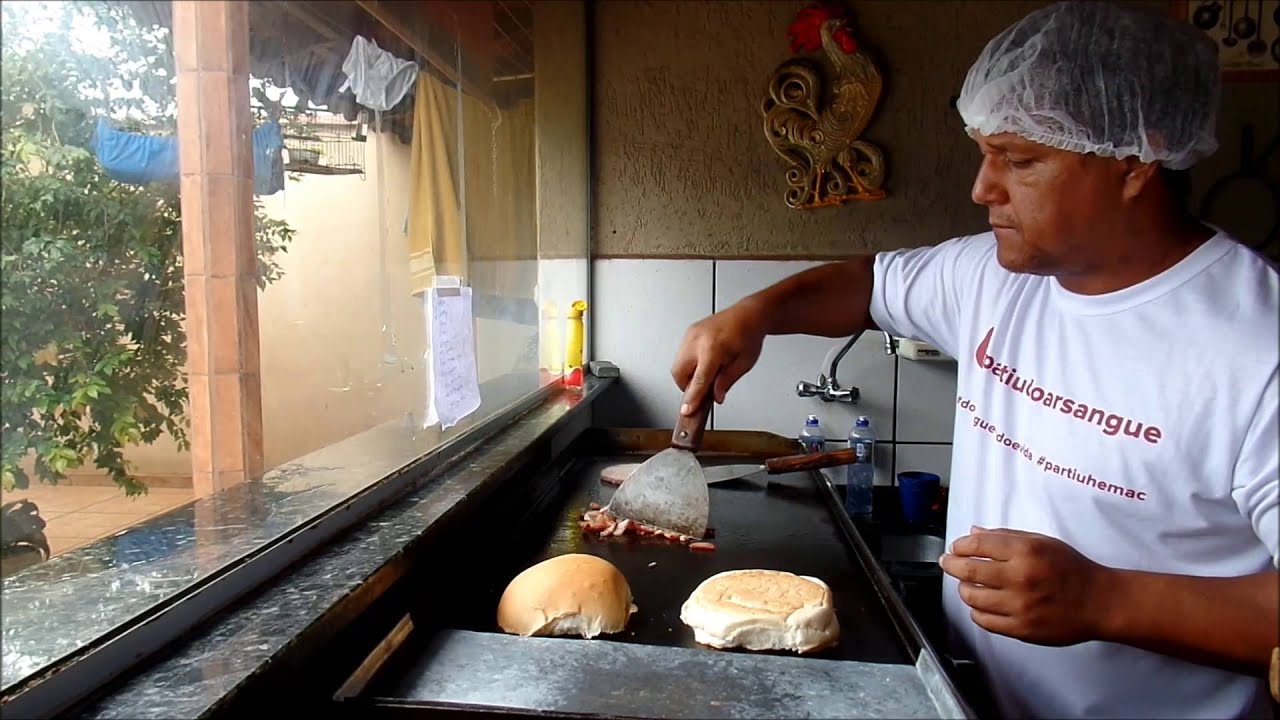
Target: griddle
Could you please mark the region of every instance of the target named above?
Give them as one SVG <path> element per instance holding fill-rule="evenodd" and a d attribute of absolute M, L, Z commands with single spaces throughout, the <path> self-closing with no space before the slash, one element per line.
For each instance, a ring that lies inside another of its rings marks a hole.
<path fill-rule="evenodd" d="M 776 717 L 781 715 L 931 717 L 960 713 L 947 696 L 949 685 L 919 670 L 921 655 L 917 637 L 908 637 L 883 588 L 875 583 L 849 538 L 850 525 L 830 487 L 814 472 L 717 484 L 710 487 L 714 552 L 701 552 L 658 539 L 629 536 L 603 539 L 584 533 L 577 522 L 592 503 L 607 504 L 615 488 L 599 480 L 602 468 L 643 458 L 635 453 L 599 453 L 599 433 L 543 473 L 514 480 L 479 517 L 470 518 L 452 537 L 440 540 L 443 556 L 420 570 L 421 603 L 401 625 L 397 640 L 382 648 L 346 698 L 365 713 L 420 716 L 430 711 L 522 712 L 527 715 L 573 717 Z M 692 631 L 679 620 L 680 607 L 700 581 L 716 573 L 739 568 L 766 568 L 819 577 L 831 587 L 842 634 L 837 646 L 813 655 L 709 649 L 694 642 Z M 494 621 L 497 603 L 508 582 L 523 569 L 546 558 L 570 552 L 595 554 L 615 564 L 628 579 L 638 609 L 624 632 L 594 640 L 516 637 L 502 633 Z M 707 465 L 743 462 L 743 454 L 716 455 L 714 451 L 700 458 Z M 431 591 L 440 582 L 475 589 L 468 593 Z"/>
<path fill-rule="evenodd" d="M 593 553 L 615 564 L 628 580 L 639 612 L 633 616 L 625 633 L 611 639 L 615 641 L 697 648 L 692 632 L 679 619 L 680 607 L 701 581 L 721 571 L 745 568 L 771 569 L 818 577 L 831 586 L 841 627 L 847 629 L 837 646 L 815 657 L 895 663 L 911 663 L 882 602 L 868 582 L 858 582 L 857 559 L 850 555 L 808 472 L 784 477 L 772 487 L 763 483 L 711 486 L 710 527 L 714 529 L 714 552 L 693 551 L 665 540 L 627 536 L 605 539 L 583 534 L 577 521 L 593 501 L 605 506 L 616 488 L 599 481 L 600 471 L 609 465 L 630 461 L 626 456 L 583 458 L 574 463 L 565 479 L 572 489 L 558 514 L 536 519 L 516 543 L 535 550 L 521 559 L 520 569 L 562 553 Z M 502 592 L 515 573 L 490 579 L 458 625 L 459 629 L 496 632 L 494 612 Z"/>

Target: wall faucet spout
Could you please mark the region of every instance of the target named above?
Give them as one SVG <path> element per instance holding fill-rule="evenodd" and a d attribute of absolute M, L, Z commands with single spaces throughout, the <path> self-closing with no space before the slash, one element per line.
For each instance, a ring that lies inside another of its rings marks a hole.
<path fill-rule="evenodd" d="M 860 330 L 850 338 L 836 355 L 829 367 L 829 373 L 825 375 L 819 374 L 817 383 L 802 381 L 797 384 L 797 395 L 801 397 L 817 397 L 824 402 L 838 402 L 856 404 L 860 398 L 860 391 L 855 385 L 845 388 L 841 387 L 837 378 L 838 367 L 841 361 L 864 332 Z"/>

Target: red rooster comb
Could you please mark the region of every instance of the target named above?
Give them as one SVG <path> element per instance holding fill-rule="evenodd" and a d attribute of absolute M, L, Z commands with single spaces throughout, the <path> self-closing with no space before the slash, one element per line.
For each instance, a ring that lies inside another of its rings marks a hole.
<path fill-rule="evenodd" d="M 791 41 L 791 52 L 795 54 L 801 52 L 816 52 L 822 48 L 821 27 L 824 22 L 830 19 L 846 19 L 845 25 L 833 33 L 833 37 L 844 53 L 851 54 L 857 50 L 857 44 L 847 23 L 847 14 L 843 5 L 835 0 L 820 0 L 801 9 L 787 31 Z"/>

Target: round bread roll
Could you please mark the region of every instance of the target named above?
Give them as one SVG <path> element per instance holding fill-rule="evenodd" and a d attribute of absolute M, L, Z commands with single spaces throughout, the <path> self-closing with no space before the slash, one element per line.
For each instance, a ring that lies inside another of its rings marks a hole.
<path fill-rule="evenodd" d="M 722 572 L 703 581 L 681 607 L 681 620 L 693 629 L 697 643 L 719 648 L 742 648 L 750 650 L 781 650 L 805 653 L 820 651 L 838 642 L 840 630 L 834 609 L 831 589 L 820 579 L 779 571 L 751 569 Z"/>
<path fill-rule="evenodd" d="M 639 463 L 627 463 L 625 464 L 612 465 L 604 468 L 601 473 L 601 480 L 606 483 L 614 485 L 620 485 L 630 477 L 640 465 Z"/>
<path fill-rule="evenodd" d="M 636 612 L 628 582 L 622 573 L 611 563 L 597 556 L 586 554 L 565 554 L 543 561 L 524 570 L 509 583 L 500 600 L 497 611 L 497 622 L 504 632 L 525 636 L 577 636 L 592 638 L 603 633 L 616 633 L 624 629 L 632 613 Z"/>

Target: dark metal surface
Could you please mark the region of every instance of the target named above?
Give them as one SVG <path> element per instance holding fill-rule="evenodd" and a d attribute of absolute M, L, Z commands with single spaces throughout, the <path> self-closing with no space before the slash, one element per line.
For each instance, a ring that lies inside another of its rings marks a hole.
<path fill-rule="evenodd" d="M 465 582 L 477 590 L 449 614 L 454 628 L 498 633 L 494 615 L 500 595 L 514 574 L 537 562 L 567 552 L 592 553 L 611 561 L 627 577 L 638 609 L 625 632 L 610 639 L 617 641 L 696 648 L 692 632 L 679 620 L 680 606 L 702 580 L 721 571 L 746 568 L 776 569 L 820 578 L 831 587 L 842 632 L 838 645 L 814 657 L 908 664 L 913 663 L 877 593 L 846 546 L 812 478 L 807 474 L 781 476 L 773 485 L 729 482 L 709 487 L 711 495 L 710 527 L 714 529 L 715 552 L 697 552 L 666 541 L 628 537 L 604 539 L 584 535 L 576 522 L 592 501 L 607 504 L 615 488 L 598 480 L 604 466 L 634 459 L 620 456 L 583 458 L 574 461 L 562 479 L 566 494 L 548 496 L 520 526 L 502 529 L 503 544 L 513 561 L 494 573 L 493 559 L 469 566 L 474 570 Z"/>
<path fill-rule="evenodd" d="M 528 638 L 481 632 L 447 630 L 436 633 L 392 691 L 394 700 L 408 704 L 498 707 L 534 713 L 570 713 L 599 717 L 634 717 L 675 719 L 840 718 L 857 717 L 936 718 L 942 714 L 931 698 L 925 682 L 913 666 L 761 655 L 730 654 L 711 650 L 550 638 Z"/>

